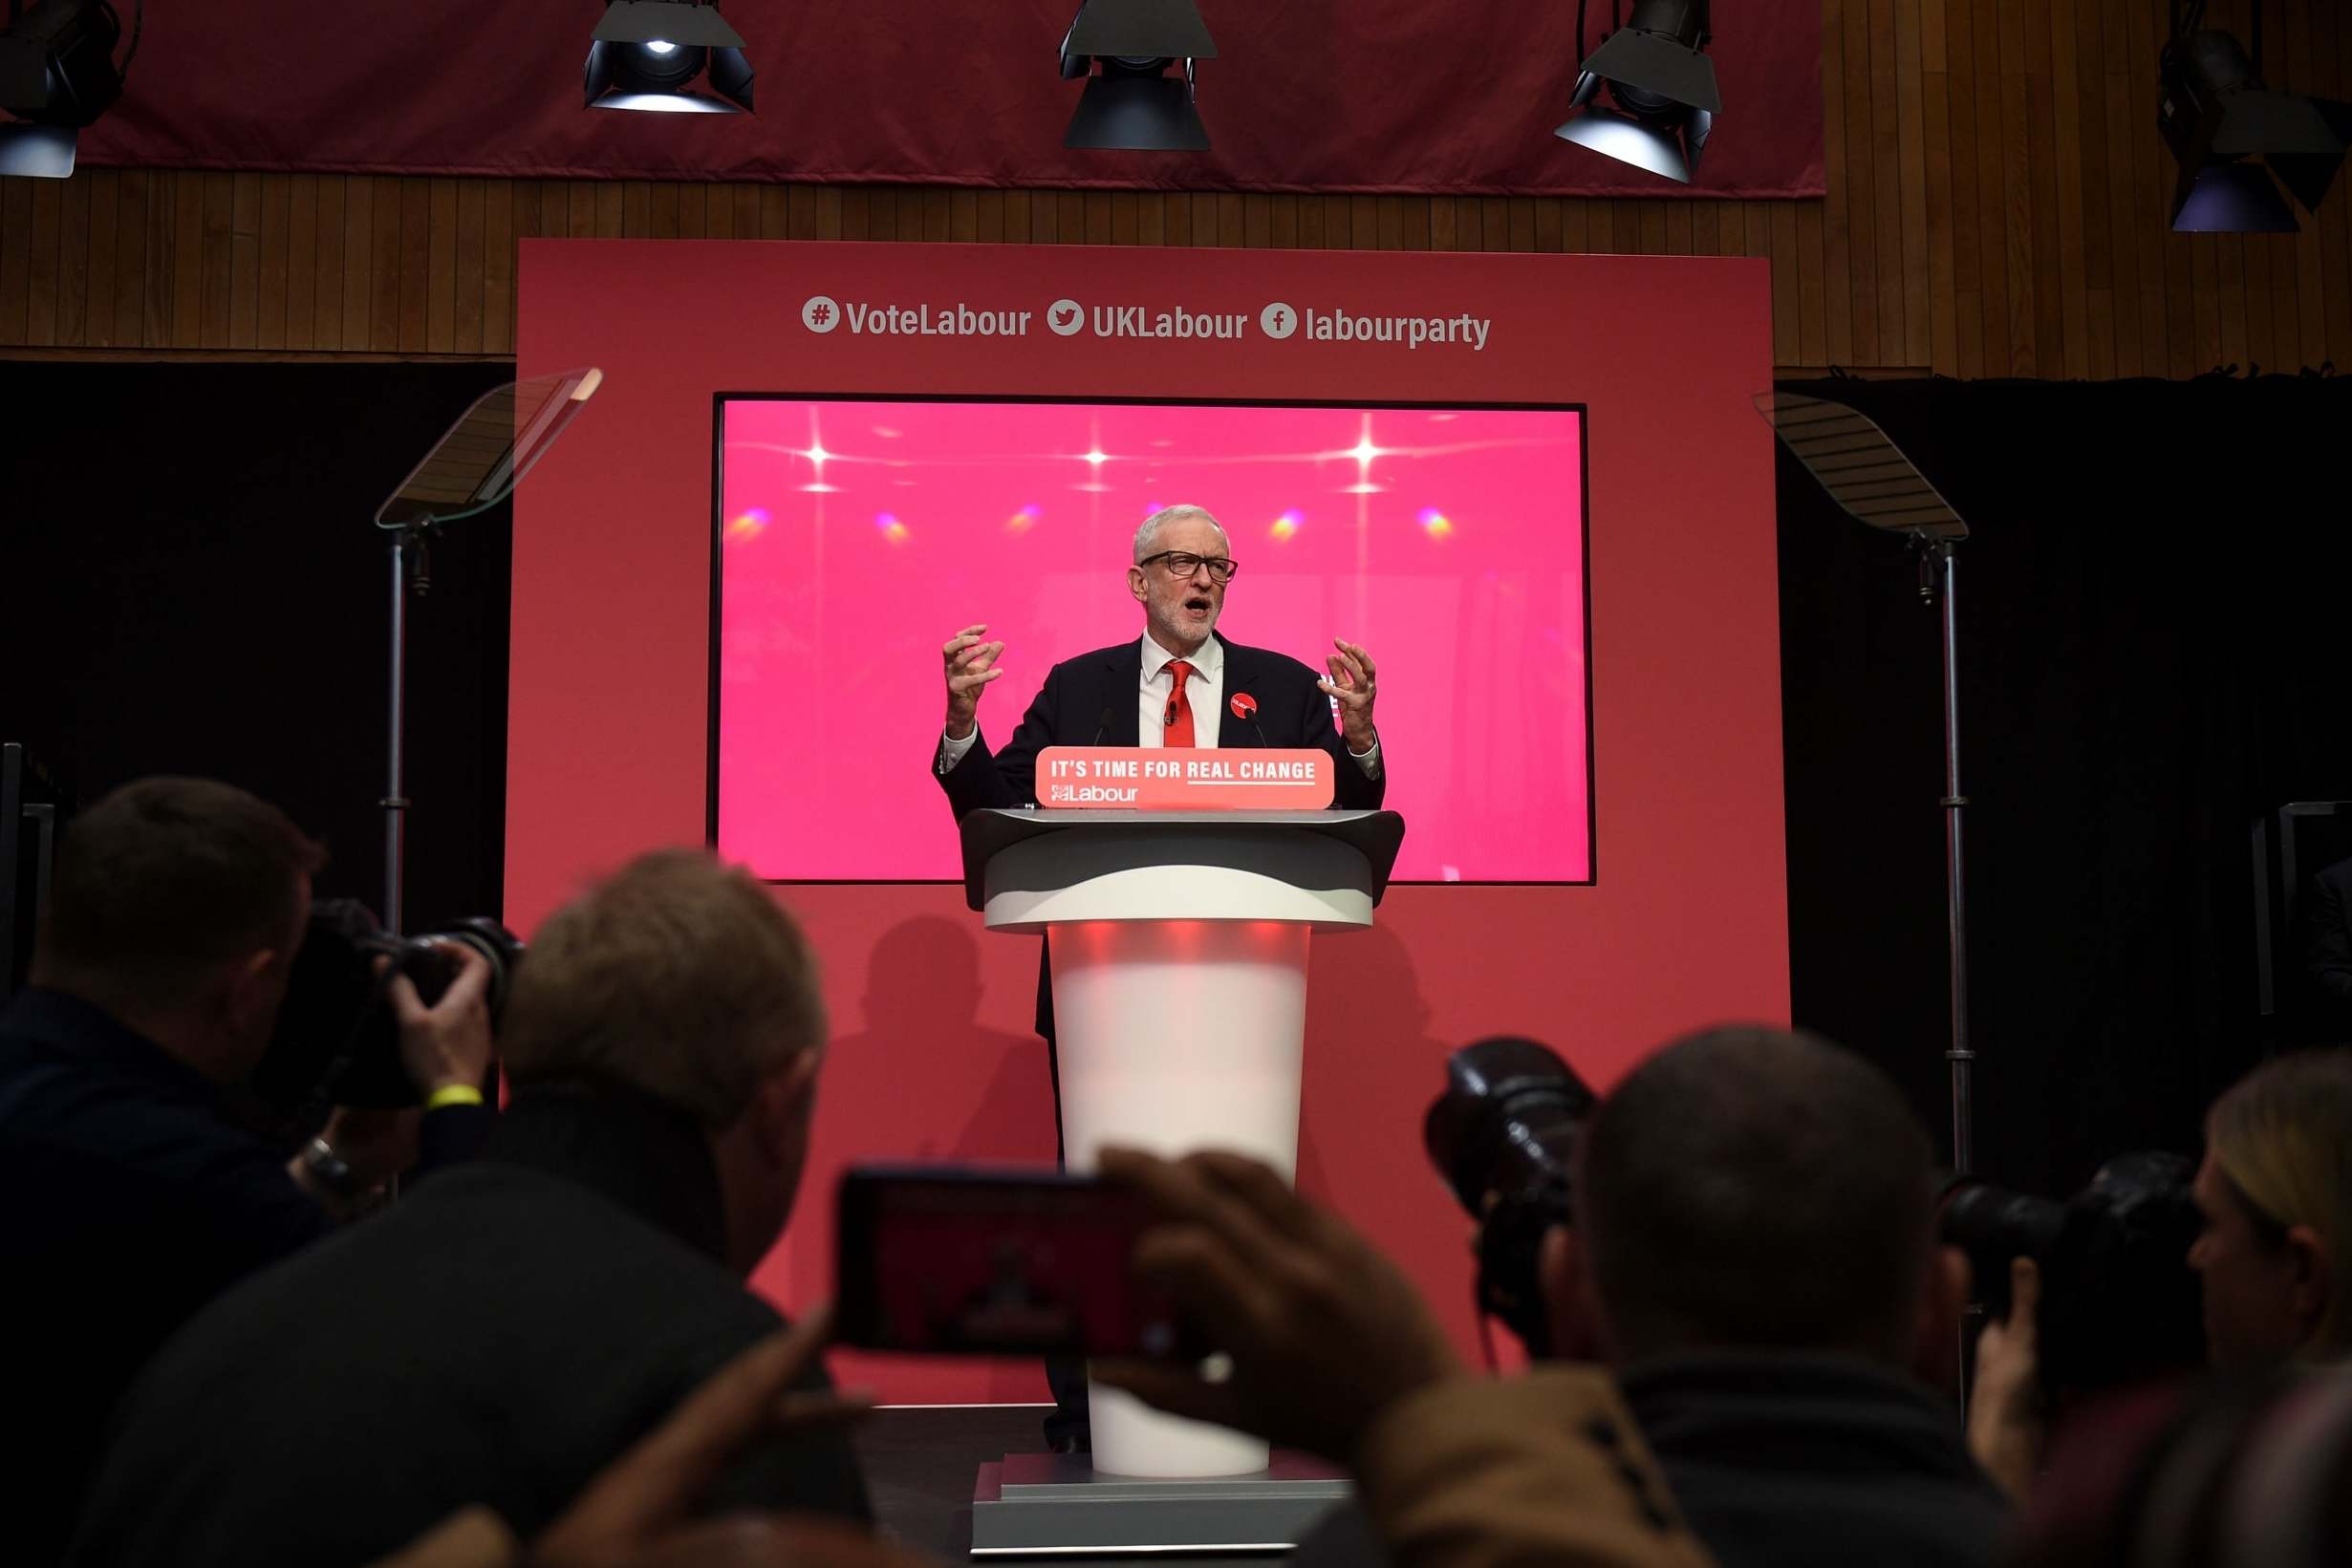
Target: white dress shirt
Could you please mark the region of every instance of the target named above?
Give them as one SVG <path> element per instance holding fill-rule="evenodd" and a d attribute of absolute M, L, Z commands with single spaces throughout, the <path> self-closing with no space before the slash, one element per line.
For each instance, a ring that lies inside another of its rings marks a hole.
<path fill-rule="evenodd" d="M 1196 747 L 1218 747 L 1224 710 L 1222 681 L 1225 646 L 1212 635 L 1189 660 L 1192 672 L 1187 681 L 1187 698 L 1193 714 Z M 1138 744 L 1145 748 L 1161 749 L 1166 745 L 1164 717 L 1174 683 L 1167 667 L 1179 656 L 1165 650 L 1147 633 L 1141 637 L 1141 676 L 1138 693 Z M 943 775 L 953 770 L 978 741 L 979 726 L 960 741 L 943 735 L 937 769 Z M 1369 778 L 1379 776 L 1380 747 L 1376 737 L 1369 751 L 1348 753 Z"/>
<path fill-rule="evenodd" d="M 1217 748 L 1222 713 L 1224 645 L 1212 635 L 1189 659 L 1191 672 L 1186 684 L 1187 698 L 1192 710 L 1196 747 Z M 1138 716 L 1140 747 L 1158 749 L 1166 745 L 1164 717 L 1172 695 L 1174 677 L 1168 667 L 1179 657 L 1164 649 L 1147 633 L 1141 640 L 1142 658 Z"/>

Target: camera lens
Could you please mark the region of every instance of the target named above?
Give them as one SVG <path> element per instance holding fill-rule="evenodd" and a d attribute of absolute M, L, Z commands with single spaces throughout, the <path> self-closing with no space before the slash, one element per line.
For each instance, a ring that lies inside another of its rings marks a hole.
<path fill-rule="evenodd" d="M 1478 1223 L 1478 1300 L 1482 1309 L 1500 1318 L 1535 1356 L 1548 1352 L 1549 1328 L 1538 1280 L 1538 1257 L 1543 1234 L 1568 1218 L 1569 1165 L 1581 1126 L 1597 1103 L 1594 1094 L 1556 1053 L 1532 1040 L 1498 1036 L 1456 1051 L 1447 1062 L 1447 1085 L 1424 1119 L 1424 1140 L 1429 1156 L 1467 1214 Z"/>
<path fill-rule="evenodd" d="M 1431 1160 L 1471 1217 L 1480 1218 L 1496 1194 L 1524 1191 L 1549 1179 L 1564 1182 L 1577 1127 L 1595 1105 L 1595 1095 L 1557 1054 L 1534 1040 L 1498 1036 L 1458 1049 L 1447 1061 L 1447 1087 L 1431 1106 L 1424 1123 L 1424 1142 Z"/>

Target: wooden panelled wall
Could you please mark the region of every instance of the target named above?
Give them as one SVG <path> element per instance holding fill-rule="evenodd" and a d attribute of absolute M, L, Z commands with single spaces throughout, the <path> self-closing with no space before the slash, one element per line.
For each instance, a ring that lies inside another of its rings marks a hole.
<path fill-rule="evenodd" d="M 2225 363 L 2352 368 L 2352 175 L 2297 236 L 2173 236 L 2165 221 L 2173 164 L 2154 127 L 2166 0 L 1823 0 L 1828 197 L 1815 202 L 1305 196 L 355 177 L 148 170 L 85 171 L 70 181 L 0 181 L 0 352 L 442 355 L 512 352 L 516 241 L 537 235 L 961 241 L 1752 255 L 1772 259 L 1776 357 L 1780 365 L 2078 377 L 2193 375 Z M 2352 97 L 2352 9 L 2340 0 L 2268 0 L 2265 63 L 2274 85 Z M 2246 0 L 2215 0 L 2208 20 L 2246 35 Z M 1741 134 L 1736 103 L 1716 134 Z"/>

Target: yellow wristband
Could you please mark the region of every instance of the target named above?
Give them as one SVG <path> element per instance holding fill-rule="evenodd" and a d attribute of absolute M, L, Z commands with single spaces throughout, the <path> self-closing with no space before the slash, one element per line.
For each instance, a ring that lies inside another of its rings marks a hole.
<path fill-rule="evenodd" d="M 481 1106 L 486 1102 L 479 1088 L 466 1085 L 453 1084 L 435 1090 L 425 1101 L 424 1109 L 431 1111 L 454 1106 Z"/>

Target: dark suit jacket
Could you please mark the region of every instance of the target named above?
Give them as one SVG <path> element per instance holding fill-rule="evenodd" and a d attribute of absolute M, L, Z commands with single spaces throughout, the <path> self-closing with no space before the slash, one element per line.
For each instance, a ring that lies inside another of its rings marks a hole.
<path fill-rule="evenodd" d="M 932 772 L 944 788 L 959 819 L 976 809 L 1034 805 L 1037 753 L 1052 745 L 1138 745 L 1142 652 L 1139 638 L 1057 663 L 1004 748 L 992 752 L 983 732 L 952 772 L 938 773 L 939 741 L 934 741 Z M 1221 701 L 1245 691 L 1259 702 L 1255 725 L 1227 712 L 1220 715 L 1219 748 L 1320 748 L 1333 756 L 1334 805 L 1345 809 L 1378 809 L 1384 798 L 1389 751 L 1382 745 L 1382 775 L 1369 779 L 1348 751 L 1312 668 L 1286 655 L 1232 643 L 1219 635 L 1225 658 Z"/>
<path fill-rule="evenodd" d="M 334 1233 L 328 1214 L 288 1176 L 285 1152 L 232 1125 L 218 1089 L 196 1072 L 89 1002 L 63 992 L 29 987 L 0 1019 L 0 1334 L 17 1352 L 7 1403 L 24 1445 L 0 1475 L 12 1549 L 30 1563 L 55 1560 L 99 1455 L 108 1413 L 140 1368 L 165 1339 L 225 1289 Z M 421 1134 L 427 1168 L 463 1159 L 480 1145 L 492 1112 L 453 1106 L 425 1116 Z"/>
<path fill-rule="evenodd" d="M 976 809 L 1015 807 L 1036 804 L 1035 770 L 1038 754 L 1051 745 L 1138 746 L 1142 652 L 1139 638 L 1057 663 L 1003 751 L 991 752 L 983 730 L 951 772 L 939 773 L 939 741 L 934 741 L 931 772 L 946 792 L 958 820 Z M 1315 670 L 1287 655 L 1236 644 L 1214 634 L 1225 652 L 1220 701 L 1245 691 L 1260 704 L 1253 723 L 1226 711 L 1220 715 L 1219 749 L 1320 748 L 1333 757 L 1334 807 L 1377 810 L 1384 801 L 1389 751 L 1382 743 L 1380 775 L 1368 778 L 1338 732 Z M 1048 959 L 1041 959 L 1035 1027 L 1049 1043 L 1055 1041 Z M 1058 1108 L 1058 1061 L 1049 1059 Z"/>
<path fill-rule="evenodd" d="M 1807 1354 L 1720 1353 L 1643 1364 L 1618 1375 L 1625 1402 L 1691 1531 L 1724 1568 L 1989 1568 L 2003 1560 L 2013 1519 L 2011 1504 L 1968 1453 L 1958 1415 L 1920 1385 L 1853 1358 Z M 1311 1529 L 1292 1557 L 1293 1568 L 1377 1568 L 1389 1561 L 1361 1509 L 1347 1505 Z M 1541 1367 L 1526 1383 L 1557 1377 L 1561 1370 Z"/>
<path fill-rule="evenodd" d="M 125 1402 L 69 1562 L 221 1568 L 366 1563 L 394 1551 L 467 1504 L 488 1504 L 528 1540 L 601 1471 L 727 1360 L 780 1326 L 779 1317 L 724 1266 L 722 1201 L 706 1141 L 690 1121 L 631 1095 L 532 1089 L 517 1094 L 480 1161 L 438 1176 L 397 1204 L 221 1298 L 159 1355 Z M 827 1434 L 758 1446 L 721 1480 L 705 1506 L 800 1508 L 870 1518 L 865 1486 L 844 1437 Z"/>

